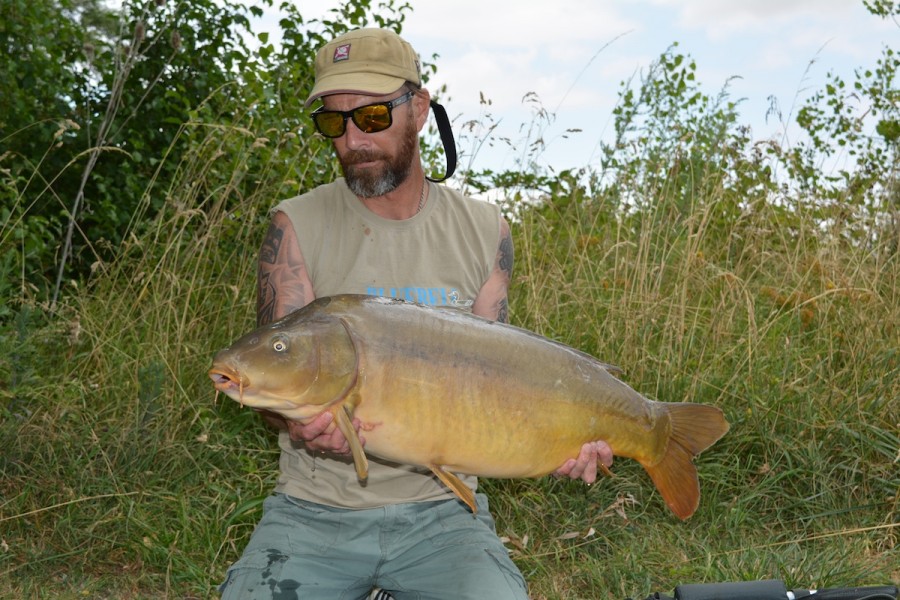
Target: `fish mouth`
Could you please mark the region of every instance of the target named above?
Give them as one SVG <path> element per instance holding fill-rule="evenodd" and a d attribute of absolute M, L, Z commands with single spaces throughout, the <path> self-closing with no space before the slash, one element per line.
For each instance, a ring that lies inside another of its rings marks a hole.
<path fill-rule="evenodd" d="M 243 377 L 231 368 L 214 366 L 207 372 L 217 390 L 227 394 L 237 392 L 241 397 L 243 394 L 243 390 L 247 388 L 249 384 L 249 380 Z"/>

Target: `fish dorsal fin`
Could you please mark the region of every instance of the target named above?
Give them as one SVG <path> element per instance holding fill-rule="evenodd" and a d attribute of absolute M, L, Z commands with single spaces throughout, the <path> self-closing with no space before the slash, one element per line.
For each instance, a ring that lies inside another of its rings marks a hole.
<path fill-rule="evenodd" d="M 606 363 L 602 363 L 602 365 L 607 372 L 616 377 L 619 378 L 624 374 L 624 370 L 617 366 Z"/>
<path fill-rule="evenodd" d="M 454 474 L 445 470 L 442 466 L 436 465 L 429 465 L 432 472 L 446 485 L 472 510 L 473 515 L 477 513 L 477 508 L 473 491 L 466 485 Z"/>
<path fill-rule="evenodd" d="M 366 481 L 368 474 L 368 461 L 357 432 L 353 426 L 350 407 L 343 405 L 342 407 L 336 408 L 333 412 L 335 423 L 347 440 L 350 447 L 358 478 L 362 482 Z"/>

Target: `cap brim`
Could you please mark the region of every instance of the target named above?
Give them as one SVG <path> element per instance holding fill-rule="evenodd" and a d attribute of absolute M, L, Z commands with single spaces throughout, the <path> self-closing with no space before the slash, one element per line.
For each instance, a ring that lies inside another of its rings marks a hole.
<path fill-rule="evenodd" d="M 332 76 L 323 77 L 318 80 L 305 103 L 307 108 L 316 100 L 324 96 L 341 93 L 380 96 L 389 94 L 396 91 L 407 82 L 404 78 L 372 73 L 339 73 Z"/>

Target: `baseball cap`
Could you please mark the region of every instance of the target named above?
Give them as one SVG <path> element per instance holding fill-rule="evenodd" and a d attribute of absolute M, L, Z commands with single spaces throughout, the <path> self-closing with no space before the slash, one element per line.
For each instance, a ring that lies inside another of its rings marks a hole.
<path fill-rule="evenodd" d="M 352 93 L 370 95 L 385 95 L 398 90 L 406 81 L 421 86 L 420 62 L 412 46 L 393 31 L 377 28 L 361 28 L 341 35 L 318 50 L 315 63 L 316 78 L 314 86 L 306 102 L 307 107 L 322 96 L 339 93 Z"/>

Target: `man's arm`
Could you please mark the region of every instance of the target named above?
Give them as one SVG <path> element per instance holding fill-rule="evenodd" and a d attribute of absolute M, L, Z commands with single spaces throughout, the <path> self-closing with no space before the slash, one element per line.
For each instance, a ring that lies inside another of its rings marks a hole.
<path fill-rule="evenodd" d="M 508 289 L 511 279 L 513 266 L 514 252 L 510 228 L 506 220 L 501 217 L 500 222 L 500 237 L 494 266 L 487 280 L 480 289 L 472 307 L 473 314 L 501 322 L 507 323 L 509 318 L 508 309 Z"/>
<path fill-rule="evenodd" d="M 314 300 L 312 286 L 294 229 L 289 218 L 281 211 L 274 214 L 259 253 L 257 287 L 257 324 L 261 326 L 277 320 L 306 305 Z"/>

